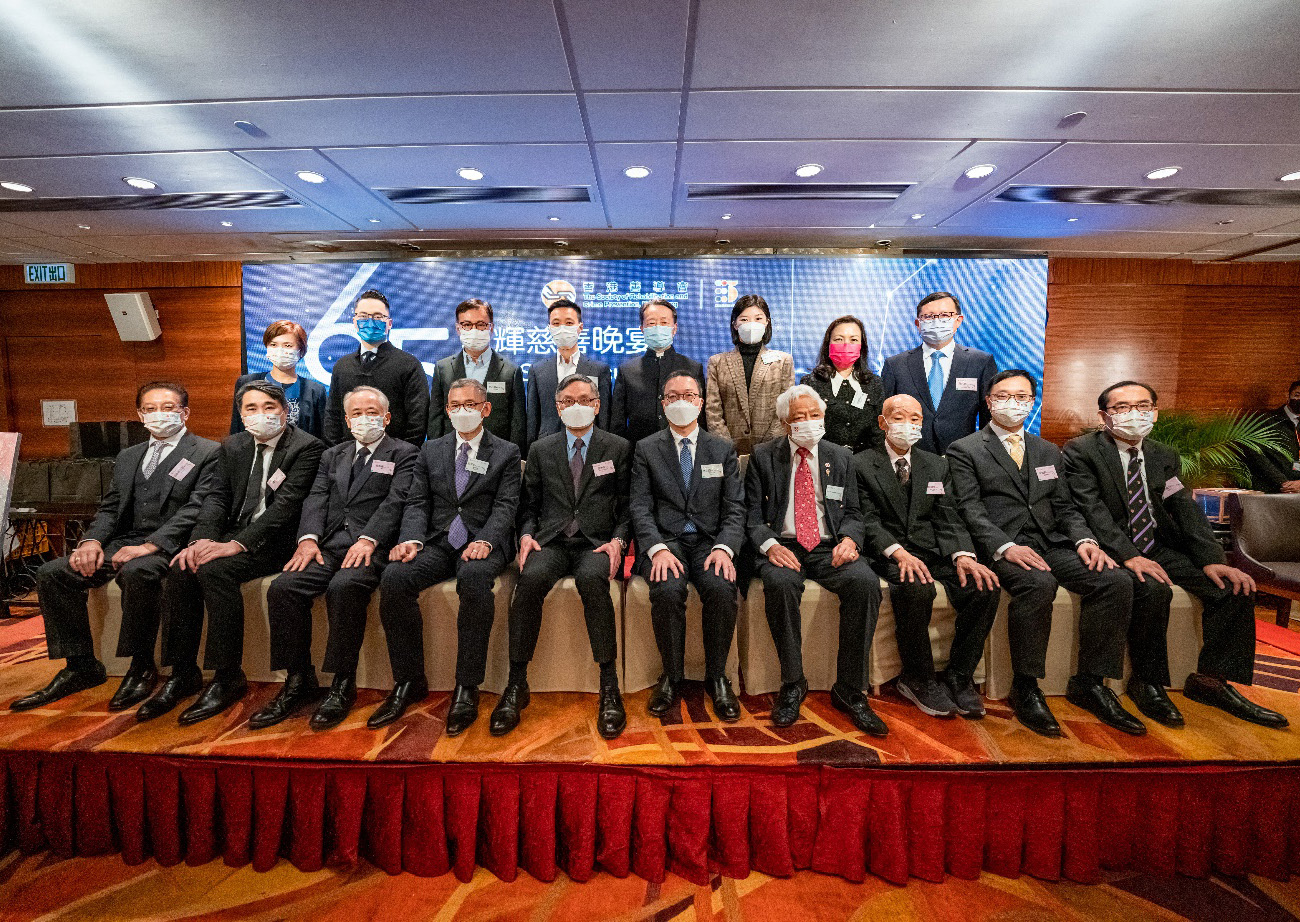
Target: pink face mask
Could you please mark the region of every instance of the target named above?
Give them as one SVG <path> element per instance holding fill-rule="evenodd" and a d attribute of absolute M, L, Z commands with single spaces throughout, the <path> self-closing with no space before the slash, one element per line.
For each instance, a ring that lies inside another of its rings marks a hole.
<path fill-rule="evenodd" d="M 829 356 L 833 364 L 838 368 L 843 368 L 854 364 L 859 358 L 861 354 L 861 344 L 854 344 L 835 343 L 829 345 Z"/>

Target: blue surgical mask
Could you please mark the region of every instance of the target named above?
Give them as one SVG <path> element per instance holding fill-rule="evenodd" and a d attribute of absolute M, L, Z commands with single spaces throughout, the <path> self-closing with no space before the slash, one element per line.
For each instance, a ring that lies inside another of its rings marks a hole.
<path fill-rule="evenodd" d="M 656 351 L 664 350 L 671 346 L 673 341 L 673 328 L 668 325 L 651 326 L 644 329 L 644 340 L 647 348 Z"/>
<path fill-rule="evenodd" d="M 384 342 L 387 337 L 387 321 L 375 318 L 361 318 L 356 321 L 359 336 L 363 342 L 373 345 Z"/>

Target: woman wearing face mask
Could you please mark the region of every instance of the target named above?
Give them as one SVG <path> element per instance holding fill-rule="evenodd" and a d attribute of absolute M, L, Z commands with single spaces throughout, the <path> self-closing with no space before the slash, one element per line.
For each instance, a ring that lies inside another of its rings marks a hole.
<path fill-rule="evenodd" d="M 267 360 L 271 366 L 268 371 L 249 373 L 238 378 L 234 390 L 236 394 L 249 382 L 266 380 L 278 385 L 284 392 L 288 405 L 288 422 L 318 438 L 322 438 L 328 392 L 324 385 L 297 373 L 297 364 L 307 350 L 307 334 L 302 326 L 293 321 L 281 320 L 268 325 L 263 337 Z M 230 433 L 234 434 L 245 429 L 240 416 L 239 406 L 235 405 L 232 412 Z"/>
<path fill-rule="evenodd" d="M 883 449 L 884 435 L 876 423 L 883 404 L 883 387 L 881 379 L 870 370 L 863 323 L 855 317 L 847 315 L 830 322 L 819 353 L 819 364 L 799 382 L 812 387 L 826 403 L 826 439 L 856 452 L 870 448 Z"/>
<path fill-rule="evenodd" d="M 783 428 L 775 412 L 775 398 L 794 384 L 793 358 L 787 353 L 766 348 L 772 337 L 771 315 L 766 301 L 760 295 L 744 295 L 737 299 L 732 309 L 730 330 L 735 349 L 711 357 L 707 362 L 706 415 L 708 430 L 734 442 L 738 454 L 750 454 L 753 446 L 783 434 Z"/>

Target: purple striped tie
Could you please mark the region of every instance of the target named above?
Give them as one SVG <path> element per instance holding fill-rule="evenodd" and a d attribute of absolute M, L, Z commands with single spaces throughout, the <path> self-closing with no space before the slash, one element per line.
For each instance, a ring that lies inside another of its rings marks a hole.
<path fill-rule="evenodd" d="M 455 490 L 458 498 L 463 494 L 467 486 L 469 478 L 467 463 L 470 446 L 468 442 L 462 442 L 456 458 L 455 479 Z M 467 530 L 459 513 L 448 528 L 448 541 L 457 551 L 466 544 L 468 537 Z"/>
<path fill-rule="evenodd" d="M 1141 457 L 1137 449 L 1130 449 L 1126 483 L 1128 496 L 1129 522 L 1129 533 L 1134 544 L 1145 556 L 1155 547 L 1155 525 L 1148 497 L 1144 486 Z"/>

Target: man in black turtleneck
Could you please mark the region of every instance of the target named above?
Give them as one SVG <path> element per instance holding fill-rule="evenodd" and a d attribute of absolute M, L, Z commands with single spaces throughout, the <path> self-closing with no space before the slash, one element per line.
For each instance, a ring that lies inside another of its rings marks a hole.
<path fill-rule="evenodd" d="M 668 426 L 660 400 L 663 384 L 671 374 L 682 372 L 704 381 L 703 369 L 700 363 L 675 351 L 672 345 L 677 327 L 676 307 L 666 300 L 654 299 L 642 305 L 640 312 L 646 347 L 644 355 L 625 361 L 619 368 L 613 394 L 610 431 L 633 443 Z"/>

